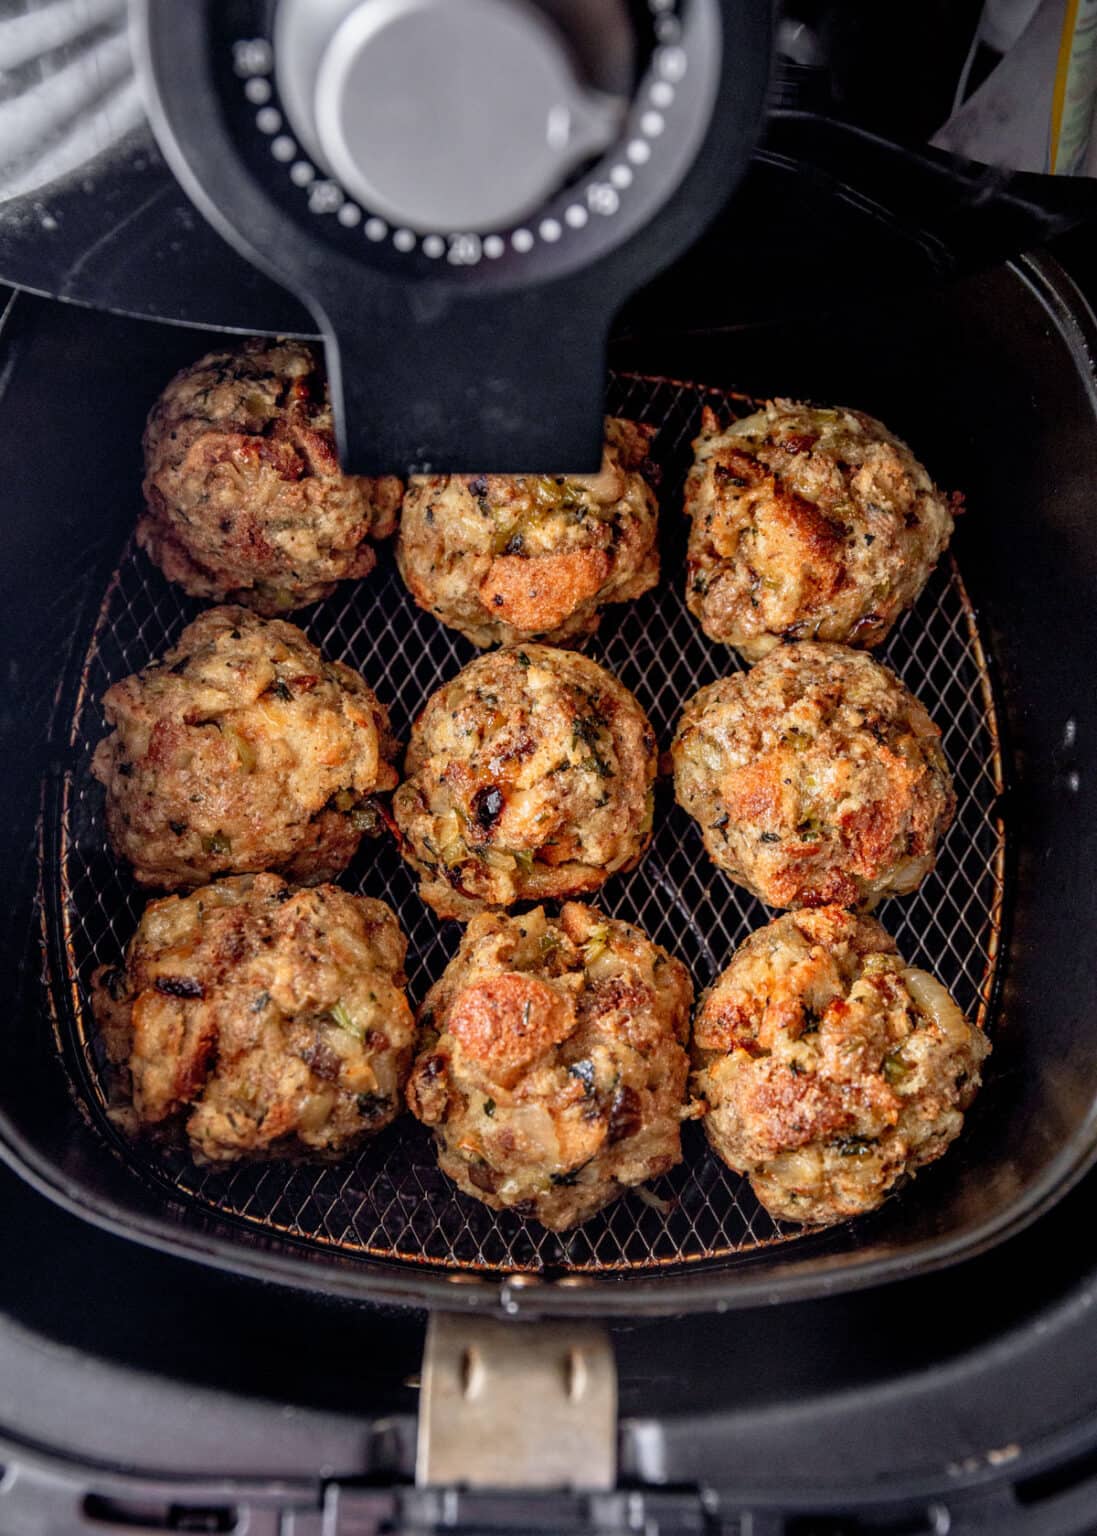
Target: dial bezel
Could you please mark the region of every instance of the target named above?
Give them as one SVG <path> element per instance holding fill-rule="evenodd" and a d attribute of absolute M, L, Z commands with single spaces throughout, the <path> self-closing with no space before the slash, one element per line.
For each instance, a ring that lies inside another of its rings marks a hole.
<path fill-rule="evenodd" d="M 719 82 L 721 55 L 721 15 L 717 0 L 642 0 L 650 35 L 640 38 L 638 52 L 645 62 L 618 141 L 581 174 L 546 198 L 536 215 L 499 230 L 441 229 L 420 231 L 391 220 L 353 196 L 304 143 L 280 91 L 277 70 L 277 21 L 268 0 L 236 0 L 211 18 L 211 54 L 216 92 L 226 127 L 248 169 L 286 214 L 313 236 L 349 255 L 412 280 L 433 280 L 444 267 L 447 278 L 501 286 L 538 281 L 591 263 L 627 240 L 654 217 L 695 158 L 711 118 Z"/>

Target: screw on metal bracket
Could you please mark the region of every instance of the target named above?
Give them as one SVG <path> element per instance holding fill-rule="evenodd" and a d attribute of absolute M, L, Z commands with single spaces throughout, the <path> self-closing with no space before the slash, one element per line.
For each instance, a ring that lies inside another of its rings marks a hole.
<path fill-rule="evenodd" d="M 512 1323 L 447 1314 L 431 1316 L 424 1354 L 415 1482 L 420 1486 L 439 1486 L 610 1489 L 616 1484 L 617 1392 L 615 1360 L 607 1333 L 596 1325 L 569 1323 Z"/>

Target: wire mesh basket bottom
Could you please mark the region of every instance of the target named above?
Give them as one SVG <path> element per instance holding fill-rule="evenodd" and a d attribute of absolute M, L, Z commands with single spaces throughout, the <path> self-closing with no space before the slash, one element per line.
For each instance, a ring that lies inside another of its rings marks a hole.
<path fill-rule="evenodd" d="M 711 1154 L 697 1126 L 686 1126 L 684 1163 L 643 1191 L 631 1193 L 572 1233 L 555 1235 L 509 1213 L 497 1214 L 458 1193 L 437 1170 L 429 1135 L 407 1116 L 340 1164 L 273 1163 L 203 1170 L 179 1152 L 132 1147 L 115 1135 L 104 1113 L 109 1093 L 101 1047 L 87 1003 L 87 983 L 95 965 L 119 960 L 144 901 L 106 848 L 99 790 L 89 775 L 90 754 L 104 727 L 97 702 L 108 686 L 164 651 L 198 610 L 131 547 L 108 588 L 86 661 L 71 732 L 77 763 L 63 789 L 60 870 L 43 869 L 44 880 L 60 878 L 66 940 L 58 993 L 72 1002 L 61 1025 L 74 1031 L 85 1099 L 123 1158 L 174 1198 L 300 1242 L 360 1255 L 487 1271 L 635 1270 L 721 1257 L 795 1239 L 800 1229 L 773 1222 L 748 1187 Z M 907 958 L 936 972 L 969 1014 L 985 1021 L 993 988 L 1004 862 L 1001 828 L 995 814 L 1002 772 L 992 698 L 973 614 L 957 570 L 947 561 L 894 632 L 882 657 L 924 702 L 942 728 L 960 804 L 935 870 L 915 895 L 882 908 L 881 916 Z M 651 423 L 663 475 L 664 577 L 658 589 L 634 605 L 609 610 L 589 650 L 636 693 L 665 747 L 684 700 L 737 663 L 725 649 L 708 643 L 683 603 L 684 522 L 677 512 L 682 478 L 704 403 L 725 417 L 744 414 L 743 399 L 693 385 L 621 375 L 611 384 L 610 410 Z M 689 964 L 699 989 L 712 981 L 739 942 L 771 914 L 712 867 L 703 852 L 699 833 L 662 786 L 652 849 L 639 869 L 606 885 L 599 905 L 638 926 Z M 401 737 L 430 694 L 475 654 L 472 647 L 412 605 L 387 554 L 369 581 L 345 585 L 326 601 L 295 617 L 323 650 L 360 670 L 390 707 L 394 727 Z M 365 846 L 343 882 L 391 903 L 409 936 L 409 987 L 416 1003 L 457 947 L 458 927 L 440 924 L 418 899 L 412 878 L 389 841 Z"/>

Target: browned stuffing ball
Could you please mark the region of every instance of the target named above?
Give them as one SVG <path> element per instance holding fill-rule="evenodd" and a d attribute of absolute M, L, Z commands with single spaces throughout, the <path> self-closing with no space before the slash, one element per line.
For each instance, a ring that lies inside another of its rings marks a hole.
<path fill-rule="evenodd" d="M 138 525 L 138 541 L 167 577 L 195 597 L 238 601 L 265 615 L 285 612 L 328 596 L 337 581 L 365 576 L 376 563 L 372 541 L 392 535 L 403 488 L 394 476 L 375 479 L 342 475 L 338 460 L 326 380 L 318 354 L 304 342 L 252 340 L 236 350 L 206 355 L 174 377 L 153 408 L 144 433 L 146 510 Z"/>
<path fill-rule="evenodd" d="M 686 602 L 710 638 L 736 647 L 747 661 L 757 661 L 782 639 L 821 639 L 870 649 L 883 641 L 900 613 L 917 599 L 952 533 L 954 499 L 943 496 L 907 446 L 875 419 L 857 410 L 819 408 L 777 399 L 757 413 L 722 427 L 713 412 L 706 410 L 686 488 L 686 514 L 691 517 Z"/>
<path fill-rule="evenodd" d="M 266 874 L 228 878 L 183 897 L 158 899 L 147 906 L 121 967 L 102 967 L 93 978 L 93 1007 L 112 1061 L 128 1069 L 133 1104 L 115 1115 L 128 1132 L 183 1128 L 198 1161 L 342 1153 L 396 1118 L 411 1061 L 415 1036 L 413 1016 L 404 993 L 406 940 L 387 905 L 326 885 L 302 890 Z"/>
<path fill-rule="evenodd" d="M 700 825 L 707 853 L 733 879 L 771 906 L 872 905 L 883 897 L 912 891 L 933 867 L 938 842 L 952 820 L 956 800 L 937 729 L 920 702 L 888 670 L 867 655 L 839 645 L 803 642 L 781 645 L 750 671 L 738 673 L 703 688 L 685 707 L 672 747 L 677 800 Z"/>
<path fill-rule="evenodd" d="M 968 1022 L 946 989 L 931 974 L 905 964 L 893 941 L 876 921 L 832 906 L 786 914 L 749 936 L 701 1002 L 694 1027 L 692 1091 L 708 1106 L 704 1123 L 711 1146 L 734 1171 L 748 1174 L 756 1195 L 773 1217 L 814 1224 L 833 1223 L 874 1209 L 902 1178 L 941 1156 L 958 1135 L 981 1082 L 980 1069 L 991 1048 L 982 1030 Z"/>
<path fill-rule="evenodd" d="M 325 660 L 300 629 L 285 621 L 262 619 L 240 607 L 221 607 L 201 613 L 162 659 L 110 687 L 102 702 L 111 731 L 95 751 L 91 770 L 106 788 L 106 823 L 114 852 L 131 863 L 140 885 L 169 889 L 198 886 L 219 875 L 271 869 L 308 883 L 333 877 L 349 864 L 364 832 L 375 824 L 371 797 L 396 785 L 392 760 L 399 746 L 389 733 L 387 714 L 365 682 L 347 666 Z"/>
<path fill-rule="evenodd" d="M 604 605 L 637 598 L 658 582 L 657 508 L 648 456 L 653 430 L 623 419 L 606 418 L 602 470 L 595 476 L 432 476 L 412 479 L 405 497 L 397 553 L 401 573 L 417 604 L 482 647 L 537 637 L 557 643 L 595 631 Z"/>
<path fill-rule="evenodd" d="M 567 903 L 556 920 L 539 908 L 521 917 L 485 913 L 471 921 L 458 951 L 420 1009 L 421 1047 L 407 1088 L 411 1111 L 434 1130 L 440 1167 L 464 1192 L 498 1210 L 511 1209 L 557 1231 L 580 1224 L 624 1191 L 665 1172 L 681 1160 L 680 1121 L 692 1112 L 683 1103 L 688 1069 L 687 1046 L 692 987 L 686 968 L 635 928 L 579 904 Z"/>
<path fill-rule="evenodd" d="M 486 906 L 506 907 L 520 900 L 559 898 L 594 891 L 613 873 L 634 867 L 650 843 L 657 754 L 654 732 L 639 704 L 616 678 L 582 654 L 529 644 L 479 657 L 434 694 L 412 729 L 403 781 L 392 800 L 404 856 L 421 877 L 420 895 L 440 916 L 466 918 Z"/>

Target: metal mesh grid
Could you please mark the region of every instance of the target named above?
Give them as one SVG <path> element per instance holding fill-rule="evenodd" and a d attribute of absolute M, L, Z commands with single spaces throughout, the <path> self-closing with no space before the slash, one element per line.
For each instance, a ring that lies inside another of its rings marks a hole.
<path fill-rule="evenodd" d="M 86 661 L 70 731 L 76 762 L 61 793 L 61 868 L 44 868 L 43 879 L 60 881 L 66 953 L 51 957 L 63 999 L 61 1028 L 74 1031 L 85 1099 L 119 1153 L 141 1174 L 187 1200 L 250 1225 L 349 1253 L 488 1271 L 635 1270 L 722 1257 L 793 1240 L 801 1229 L 772 1221 L 742 1180 L 712 1155 L 696 1124 L 685 1127 L 683 1164 L 652 1184 L 648 1199 L 633 1192 L 571 1234 L 552 1234 L 510 1213 L 496 1213 L 462 1195 L 438 1172 L 427 1130 L 406 1116 L 344 1162 L 198 1168 L 181 1152 L 132 1148 L 116 1137 L 103 1112 L 111 1092 L 87 999 L 87 983 L 96 964 L 118 961 L 138 919 L 144 900 L 106 848 L 99 789 L 89 774 L 91 751 L 105 728 L 97 702 L 107 687 L 164 651 L 199 610 L 131 547 L 107 589 Z M 938 973 L 966 1011 L 985 1020 L 993 991 L 1004 865 L 1003 833 L 996 814 L 1002 771 L 993 703 L 973 613 L 957 571 L 949 560 L 893 633 L 881 656 L 923 700 L 941 727 L 960 802 L 936 869 L 914 896 L 885 904 L 879 913 L 907 958 Z M 655 453 L 663 468 L 664 577 L 657 590 L 636 604 L 609 610 L 589 650 L 635 692 L 666 746 L 683 701 L 737 663 L 731 654 L 707 641 L 683 604 L 684 517 L 676 516 L 689 447 L 705 403 L 727 417 L 754 408 L 745 398 L 679 382 L 621 375 L 611 385 L 609 408 L 657 426 Z M 772 915 L 707 862 L 698 832 L 665 785 L 659 788 L 653 847 L 638 871 L 611 881 L 599 897 L 606 910 L 637 925 L 689 964 L 698 989 L 710 983 L 745 936 Z M 387 554 L 369 581 L 347 585 L 295 619 L 325 652 L 358 668 L 390 707 L 394 729 L 402 736 L 430 693 L 477 652 L 411 603 Z M 418 899 L 412 877 L 390 841 L 366 842 L 343 883 L 391 903 L 409 937 L 408 973 L 413 1003 L 418 1001 L 456 948 L 460 929 L 440 922 Z"/>

